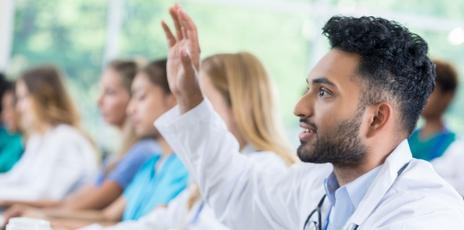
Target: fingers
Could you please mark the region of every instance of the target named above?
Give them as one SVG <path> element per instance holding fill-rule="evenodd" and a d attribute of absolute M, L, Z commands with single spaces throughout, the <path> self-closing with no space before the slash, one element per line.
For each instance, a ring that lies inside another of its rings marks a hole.
<path fill-rule="evenodd" d="M 198 34 L 197 29 L 193 21 L 187 13 L 182 9 L 179 10 L 179 15 L 182 28 L 184 29 L 184 33 L 189 41 L 187 44 L 188 44 L 188 48 L 191 53 L 190 54 L 190 58 L 191 58 L 196 69 L 200 68 L 199 67 L 200 52 L 201 53 L 199 42 L 198 39 Z"/>
<path fill-rule="evenodd" d="M 182 25 L 182 27 L 185 27 L 186 29 L 186 34 L 188 37 L 188 38 L 192 40 L 193 44 L 198 45 L 199 48 L 199 44 L 198 35 L 197 29 L 195 24 L 189 15 L 181 8 L 180 7 L 179 13 Z"/>
<path fill-rule="evenodd" d="M 173 20 L 175 25 L 177 38 L 178 40 L 182 40 L 184 37 L 184 35 L 182 31 L 179 15 L 179 11 L 180 7 L 177 5 L 173 6 L 175 7 L 171 7 L 169 11 L 171 16 Z"/>
<path fill-rule="evenodd" d="M 168 42 L 169 47 L 173 47 L 176 43 L 176 38 L 175 38 L 167 24 L 163 21 L 162 20 L 161 25 L 164 31 L 166 38 Z"/>
<path fill-rule="evenodd" d="M 195 75 L 195 71 L 192 64 L 192 60 L 190 56 L 190 55 L 186 49 L 183 49 L 181 52 L 181 59 L 184 71 L 185 71 L 185 76 L 188 77 L 192 77 Z"/>

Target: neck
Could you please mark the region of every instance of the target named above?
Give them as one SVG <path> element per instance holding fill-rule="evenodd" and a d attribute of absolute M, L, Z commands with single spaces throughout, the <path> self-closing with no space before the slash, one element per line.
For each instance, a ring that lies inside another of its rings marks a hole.
<path fill-rule="evenodd" d="M 388 145 L 382 146 L 378 146 L 370 151 L 366 152 L 364 158 L 360 164 L 355 166 L 344 166 L 334 165 L 334 173 L 340 186 L 340 187 L 345 185 L 353 181 L 375 168 L 383 164 L 388 156 L 390 155 L 401 142 L 402 138 L 398 138 L 398 140 L 394 142 L 395 144 Z"/>
<path fill-rule="evenodd" d="M 443 120 L 440 117 L 437 118 L 427 119 L 424 126 L 421 131 L 420 136 L 421 138 L 425 139 L 443 130 L 445 127 Z"/>
<path fill-rule="evenodd" d="M 334 173 L 340 186 L 341 187 L 355 180 L 359 177 L 368 172 L 369 170 L 362 169 L 361 167 L 354 168 L 348 167 L 334 167 Z"/>
<path fill-rule="evenodd" d="M 41 124 L 37 124 L 34 130 L 33 131 L 33 132 L 41 134 L 44 134 L 53 127 L 51 124 L 45 123 L 39 123 Z"/>
<path fill-rule="evenodd" d="M 171 154 L 172 153 L 172 149 L 171 148 L 168 144 L 164 139 L 165 138 L 158 138 L 157 141 L 160 146 L 162 151 L 162 155 L 165 156 L 167 156 Z"/>

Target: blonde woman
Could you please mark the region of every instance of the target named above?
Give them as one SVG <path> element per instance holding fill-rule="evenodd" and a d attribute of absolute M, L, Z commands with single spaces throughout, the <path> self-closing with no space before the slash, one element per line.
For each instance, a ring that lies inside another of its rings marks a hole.
<path fill-rule="evenodd" d="M 20 124 L 26 135 L 26 150 L 23 156 L 12 170 L 0 176 L 0 200 L 10 200 L 61 199 L 82 185 L 91 182 L 96 175 L 97 167 L 96 151 L 92 143 L 79 129 L 79 116 L 66 90 L 58 70 L 51 66 L 41 66 L 26 71 L 18 80 L 16 85 L 17 105 L 20 115 Z"/>
<path fill-rule="evenodd" d="M 209 57 L 203 61 L 200 76 L 200 82 L 203 92 L 210 101 L 213 107 L 219 114 L 225 122 L 228 128 L 239 142 L 241 153 L 248 157 L 264 171 L 271 173 L 276 173 L 284 171 L 286 167 L 293 163 L 294 159 L 282 134 L 276 118 L 275 103 L 270 80 L 263 66 L 257 58 L 251 54 L 242 52 L 234 54 L 220 54 Z M 203 201 L 196 185 L 192 185 L 166 207 L 159 207 L 138 221 L 126 222 L 106 229 L 116 230 L 125 229 L 212 229 L 217 230 L 226 228 Z M 87 229 L 100 229 L 97 225 L 87 227 Z"/>

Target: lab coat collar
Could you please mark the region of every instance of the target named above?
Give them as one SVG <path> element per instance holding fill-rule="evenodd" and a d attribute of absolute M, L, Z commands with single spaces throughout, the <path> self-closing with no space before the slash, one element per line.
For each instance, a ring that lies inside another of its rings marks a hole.
<path fill-rule="evenodd" d="M 362 224 L 372 212 L 376 206 L 380 203 L 386 193 L 391 187 L 395 181 L 412 159 L 412 155 L 407 140 L 403 140 L 387 158 L 379 170 L 378 174 L 372 183 L 363 199 L 353 214 L 346 223 L 343 229 L 348 230 L 355 229 L 354 226 Z"/>

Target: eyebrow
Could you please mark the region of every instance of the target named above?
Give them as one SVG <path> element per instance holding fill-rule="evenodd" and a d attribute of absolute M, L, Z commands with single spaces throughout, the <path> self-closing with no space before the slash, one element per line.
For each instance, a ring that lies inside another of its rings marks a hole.
<path fill-rule="evenodd" d="M 306 81 L 308 85 L 311 84 L 326 84 L 332 86 L 336 88 L 336 86 L 333 82 L 328 79 L 324 77 L 320 77 L 320 78 L 313 79 L 310 83 L 308 79 L 306 79 Z"/>

